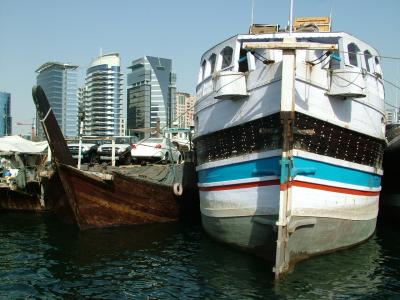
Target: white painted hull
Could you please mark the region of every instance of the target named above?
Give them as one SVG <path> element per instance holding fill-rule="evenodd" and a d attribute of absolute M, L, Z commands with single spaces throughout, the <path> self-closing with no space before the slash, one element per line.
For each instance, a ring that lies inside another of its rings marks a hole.
<path fill-rule="evenodd" d="M 200 203 L 204 229 L 213 237 L 226 243 L 264 256 L 268 253 L 275 256 L 274 248 L 277 243 L 288 250 L 289 262 L 308 256 L 331 251 L 354 245 L 368 238 L 374 232 L 378 212 L 381 174 L 381 156 L 385 137 L 383 87 L 381 78 L 375 74 L 341 63 L 341 68 L 335 73 L 350 77 L 355 76 L 354 82 L 363 84 L 355 88 L 341 87 L 335 80 L 344 80 L 333 76 L 329 66 L 312 66 L 305 62 L 321 55 L 304 50 L 275 52 L 268 63 L 260 63 L 245 75 L 247 97 L 242 91 L 235 97 L 229 98 L 229 92 L 221 96 L 221 90 L 214 90 L 219 76 L 204 78 L 197 87 L 198 100 L 195 107 L 196 133 L 195 141 L 197 150 Z M 242 36 L 230 39 L 208 51 L 203 57 L 222 51 L 226 46 L 237 47 Z M 336 38 L 347 43 L 354 38 L 345 34 L 337 36 L 328 33 L 329 43 Z M 233 78 L 239 78 L 236 70 L 234 66 L 221 72 L 225 77 L 232 73 Z M 253 39 L 257 42 L 263 37 L 244 36 L 243 40 Z M 229 83 L 236 86 L 231 91 L 240 90 L 240 85 L 235 85 L 236 79 Z M 239 54 L 236 49 L 237 58 L 243 59 L 243 51 Z M 359 42 L 363 49 L 369 49 L 365 43 Z M 315 34 L 313 38 L 322 38 L 324 34 Z M 287 238 L 279 236 L 283 230 Z M 247 52 L 247 63 L 251 63 Z M 224 85 L 224 91 L 229 89 Z"/>

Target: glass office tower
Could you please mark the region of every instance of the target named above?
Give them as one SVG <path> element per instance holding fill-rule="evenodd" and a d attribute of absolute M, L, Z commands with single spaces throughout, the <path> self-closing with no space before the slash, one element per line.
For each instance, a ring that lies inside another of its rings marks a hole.
<path fill-rule="evenodd" d="M 11 107 L 11 94 L 6 92 L 0 92 L 0 136 L 2 136 L 11 135 L 12 129 Z"/>
<path fill-rule="evenodd" d="M 67 137 L 73 137 L 78 135 L 78 110 L 77 87 L 77 65 L 73 65 L 56 62 L 47 62 L 41 66 L 36 70 L 37 76 L 37 85 L 41 86 L 46 94 L 47 98 L 62 132 Z M 42 126 L 37 121 L 37 133 L 40 138 L 44 138 L 44 134 Z"/>
<path fill-rule="evenodd" d="M 176 95 L 176 75 L 172 71 L 172 60 L 170 59 L 148 56 L 134 60 L 129 68 L 132 72 L 127 75 L 127 123 L 126 128 L 129 133 L 129 129 L 155 127 L 159 118 L 161 127 L 171 127 L 176 115 L 175 105 Z"/>

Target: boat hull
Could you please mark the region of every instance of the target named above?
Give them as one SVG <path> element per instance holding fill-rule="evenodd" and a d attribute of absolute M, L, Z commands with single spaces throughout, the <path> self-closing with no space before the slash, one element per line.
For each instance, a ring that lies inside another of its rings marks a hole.
<path fill-rule="evenodd" d="M 374 233 L 377 219 L 365 220 L 350 220 L 331 218 L 321 218 L 317 217 L 314 225 L 303 226 L 291 234 L 288 245 L 289 249 L 291 264 L 311 256 L 332 252 L 336 250 L 348 248 L 358 244 L 368 239 Z M 277 235 L 277 230 L 276 226 L 271 224 L 271 220 L 277 220 L 279 216 L 235 217 L 221 218 L 202 215 L 202 223 L 205 230 L 210 236 L 219 241 L 239 249 L 256 255 L 263 258 L 272 263 L 275 263 L 275 255 Z M 292 222 L 300 221 L 304 219 L 303 217 L 292 217 Z"/>
<path fill-rule="evenodd" d="M 286 249 L 289 256 L 290 265 L 308 257 L 354 246 L 368 239 L 374 232 L 377 219 L 380 188 L 380 174 L 374 172 L 374 168 L 298 150 L 293 151 L 294 155 L 290 161 L 292 168 L 290 175 L 291 180 L 283 185 L 278 178 L 283 159 L 280 149 L 268 152 L 223 160 L 198 167 L 201 211 L 203 227 L 208 234 L 217 240 L 261 257 L 274 263 L 276 257 L 276 247 L 278 238 L 280 201 L 281 193 L 290 193 L 290 217 L 286 226 L 289 232 Z"/>
<path fill-rule="evenodd" d="M 395 129 L 396 136 L 390 141 L 388 146 L 385 150 L 383 161 L 384 174 L 382 182 L 382 191 L 380 201 L 380 221 L 384 223 L 392 223 L 396 225 L 400 223 L 399 214 L 400 216 L 400 192 L 398 176 L 398 168 L 400 164 L 400 136 L 399 132 L 400 126 Z"/>
<path fill-rule="evenodd" d="M 147 180 L 143 180 L 114 173 L 112 180 L 104 180 L 99 177 L 88 174 L 73 167 L 63 165 L 59 165 L 59 172 L 61 180 L 67 195 L 67 200 L 74 214 L 74 219 L 70 223 L 76 223 L 80 229 L 85 229 L 114 226 L 176 221 L 180 215 L 180 207 L 171 187 L 167 185 L 153 183 Z M 68 215 L 60 211 L 63 216 Z"/>
<path fill-rule="evenodd" d="M 41 211 L 45 210 L 44 203 L 41 203 L 40 198 L 40 193 L 29 194 L 29 193 L 13 190 L 5 187 L 0 189 L 0 209 L 5 210 L 9 210 L 32 211 Z"/>

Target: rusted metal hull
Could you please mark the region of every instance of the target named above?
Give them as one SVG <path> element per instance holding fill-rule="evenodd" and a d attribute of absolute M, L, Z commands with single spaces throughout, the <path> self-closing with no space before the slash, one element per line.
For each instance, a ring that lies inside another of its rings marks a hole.
<path fill-rule="evenodd" d="M 59 164 L 58 167 L 60 177 L 66 193 L 69 205 L 72 209 L 76 225 L 81 229 L 126 225 L 141 224 L 161 222 L 168 222 L 177 220 L 180 215 L 180 206 L 170 186 L 130 177 L 115 173 L 112 180 L 104 180 L 99 177 L 89 174 L 67 165 Z"/>

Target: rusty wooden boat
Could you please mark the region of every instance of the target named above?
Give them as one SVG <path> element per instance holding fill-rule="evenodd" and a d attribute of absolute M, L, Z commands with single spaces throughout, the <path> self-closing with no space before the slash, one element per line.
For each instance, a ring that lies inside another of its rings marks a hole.
<path fill-rule="evenodd" d="M 32 194 L 22 191 L 17 190 L 13 190 L 7 185 L 3 183 L 0 183 L 0 210 L 7 210 L 30 211 L 41 211 L 45 209 L 44 203 L 41 203 L 40 198 L 36 193 Z"/>
<path fill-rule="evenodd" d="M 182 209 L 181 203 L 185 193 L 179 197 L 173 192 L 173 185 L 182 182 L 183 166 L 149 166 L 142 168 L 138 166 L 130 166 L 126 168 L 115 168 L 110 170 L 98 172 L 83 171 L 76 168 L 66 143 L 60 130 L 42 87 L 38 86 L 33 88 L 33 98 L 48 141 L 52 151 L 56 167 L 65 191 L 65 197 L 60 197 L 56 212 L 59 217 L 71 223 L 75 224 L 81 229 L 126 225 L 176 221 L 181 216 Z M 186 193 L 194 194 L 189 189 Z M 175 168 L 173 173 L 171 168 Z"/>

